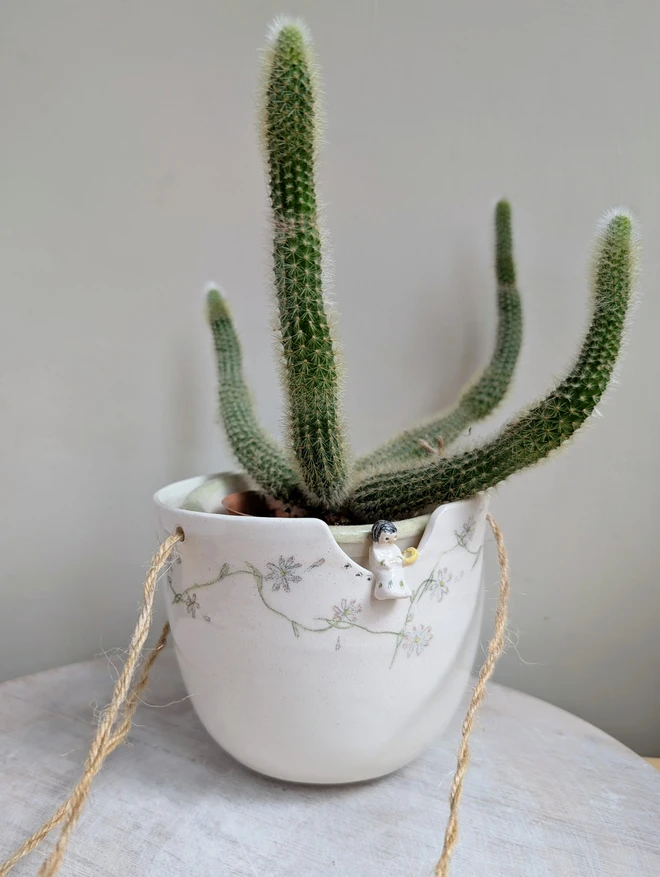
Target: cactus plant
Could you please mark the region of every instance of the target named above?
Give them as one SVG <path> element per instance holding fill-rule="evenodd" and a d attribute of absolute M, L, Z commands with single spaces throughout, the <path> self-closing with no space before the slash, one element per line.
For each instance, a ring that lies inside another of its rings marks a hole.
<path fill-rule="evenodd" d="M 498 329 L 496 346 L 490 363 L 478 380 L 463 393 L 455 406 L 446 412 L 396 436 L 385 444 L 356 461 L 356 471 L 364 471 L 372 468 L 378 471 L 391 464 L 401 464 L 424 458 L 430 452 L 443 451 L 472 424 L 487 417 L 504 397 L 512 378 L 522 341 L 522 314 L 520 298 L 516 285 L 511 223 L 511 209 L 509 203 L 503 200 L 497 204 L 495 212 L 495 263 L 498 297 Z"/>
<path fill-rule="evenodd" d="M 329 504 L 340 502 L 344 496 L 348 470 L 348 457 L 343 425 L 338 403 L 338 370 L 331 327 L 324 301 L 321 243 L 314 175 L 319 132 L 317 77 L 308 35 L 301 27 L 276 26 L 265 61 L 265 85 L 263 99 L 263 135 L 268 163 L 272 214 L 274 277 L 279 313 L 280 336 L 289 404 L 289 426 L 292 446 L 303 483 L 311 498 Z"/>
<path fill-rule="evenodd" d="M 233 325 L 228 305 L 218 290 L 211 285 L 207 299 L 207 315 L 215 344 L 218 378 L 220 411 L 228 439 L 237 459 L 267 493 L 286 502 L 299 502 L 304 501 L 297 474 L 275 442 L 259 424 L 250 394 L 243 376 L 241 346 Z"/>
<path fill-rule="evenodd" d="M 592 319 L 576 360 L 566 377 L 540 401 L 513 418 L 493 436 L 477 446 L 454 454 L 449 445 L 474 422 L 488 416 L 504 397 L 515 369 L 522 338 L 521 304 L 516 284 L 509 203 L 501 200 L 495 209 L 495 267 L 498 303 L 498 334 L 493 357 L 481 376 L 467 388 L 453 408 L 393 438 L 365 456 L 351 462 L 340 404 L 340 362 L 324 282 L 322 244 L 315 184 L 319 134 L 318 76 L 307 29 L 297 21 L 279 20 L 272 26 L 265 58 L 262 103 L 262 137 L 269 178 L 273 237 L 273 264 L 284 386 L 287 394 L 288 438 L 284 449 L 260 427 L 242 372 L 240 347 L 226 302 L 217 289 L 209 291 L 208 312 L 218 365 L 220 409 L 229 443 L 244 469 L 264 491 L 280 501 L 305 504 L 310 513 L 326 519 L 364 523 L 379 519 L 400 519 L 441 503 L 463 499 L 495 486 L 518 471 L 530 467 L 564 444 L 590 416 L 610 381 L 620 351 L 633 288 L 636 254 L 633 220 L 625 209 L 607 214 L 599 230 L 594 253 Z"/>

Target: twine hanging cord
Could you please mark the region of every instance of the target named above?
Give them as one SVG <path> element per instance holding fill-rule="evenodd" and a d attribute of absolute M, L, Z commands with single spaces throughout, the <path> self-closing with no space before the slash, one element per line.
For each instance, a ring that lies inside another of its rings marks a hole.
<path fill-rule="evenodd" d="M 111 702 L 102 715 L 84 767 L 84 773 L 68 799 L 60 807 L 52 817 L 46 822 L 12 855 L 0 866 L 0 877 L 4 877 L 23 857 L 36 848 L 51 830 L 62 822 L 61 833 L 51 853 L 39 870 L 38 877 L 53 877 L 58 873 L 71 835 L 80 817 L 94 778 L 99 771 L 108 755 L 123 741 L 130 729 L 133 716 L 141 695 L 147 684 L 149 673 L 157 656 L 166 643 L 170 624 L 165 625 L 157 644 L 145 662 L 137 685 L 131 690 L 132 684 L 152 622 L 154 598 L 159 574 L 167 564 L 174 546 L 184 539 L 183 529 L 178 528 L 176 532 L 167 538 L 155 553 L 144 583 L 142 608 L 132 637 L 124 667 L 114 687 Z"/>
<path fill-rule="evenodd" d="M 166 644 L 170 629 L 169 623 L 165 624 L 156 645 L 144 661 L 137 685 L 131 687 L 142 658 L 143 648 L 152 624 L 154 599 L 159 575 L 167 565 L 173 548 L 185 538 L 182 528 L 178 529 L 164 541 L 154 556 L 144 584 L 142 605 L 123 669 L 114 687 L 111 702 L 102 715 L 80 779 L 69 797 L 50 818 L 7 859 L 0 866 L 0 877 L 5 877 L 18 862 L 37 847 L 54 828 L 61 824 L 60 835 L 49 856 L 39 869 L 38 877 L 55 877 L 62 863 L 68 843 L 82 812 L 93 781 L 106 759 L 128 735 L 136 708 L 147 685 L 150 671 L 158 655 Z M 435 868 L 435 877 L 448 877 L 451 854 L 458 841 L 458 812 L 470 756 L 469 741 L 477 712 L 486 695 L 486 687 L 504 647 L 508 600 L 510 588 L 508 559 L 502 533 L 492 516 L 488 514 L 488 521 L 496 541 L 500 571 L 499 597 L 495 618 L 494 632 L 462 725 L 461 741 L 457 755 L 457 764 L 451 787 L 449 801 L 450 809 L 441 856 Z"/>

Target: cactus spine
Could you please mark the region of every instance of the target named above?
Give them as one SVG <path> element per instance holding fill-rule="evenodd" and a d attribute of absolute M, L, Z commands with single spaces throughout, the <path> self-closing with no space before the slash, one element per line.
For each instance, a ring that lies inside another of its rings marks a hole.
<path fill-rule="evenodd" d="M 250 476 L 268 493 L 286 502 L 299 502 L 303 497 L 298 478 L 283 453 L 258 422 L 251 397 L 243 377 L 241 348 L 226 301 L 217 289 L 210 288 L 207 297 L 207 316 L 213 337 L 216 356 L 219 392 L 219 408 L 229 444 L 238 461 Z"/>
<path fill-rule="evenodd" d="M 547 397 L 511 421 L 488 442 L 467 452 L 419 467 L 369 477 L 358 486 L 351 498 L 351 510 L 358 520 L 368 521 L 378 516 L 395 519 L 419 512 L 424 506 L 463 499 L 494 486 L 518 471 L 536 463 L 568 440 L 594 410 L 612 375 L 621 345 L 634 274 L 635 257 L 631 218 L 624 212 L 612 216 L 600 233 L 595 250 L 593 317 L 577 360 L 569 374 Z"/>
<path fill-rule="evenodd" d="M 635 252 L 632 221 L 624 210 L 610 215 L 598 234 L 592 282 L 594 302 L 591 324 L 576 361 L 566 378 L 542 400 L 517 416 L 486 442 L 462 453 L 448 454 L 445 449 L 470 423 L 486 417 L 501 400 L 511 380 L 521 344 L 521 309 L 513 261 L 510 206 L 502 200 L 495 212 L 495 265 L 498 290 L 498 335 L 492 360 L 480 378 L 464 393 L 453 410 L 400 435 L 357 462 L 350 484 L 348 478 L 350 466 L 339 405 L 339 381 L 335 344 L 324 301 L 321 242 L 314 175 L 318 135 L 318 94 L 309 36 L 299 24 L 281 21 L 273 26 L 266 58 L 263 97 L 262 135 L 268 165 L 273 233 L 273 260 L 285 389 L 288 400 L 289 439 L 286 453 L 259 426 L 242 374 L 240 348 L 225 302 L 216 290 L 209 294 L 209 319 L 214 336 L 220 383 L 220 408 L 231 447 L 249 474 L 274 498 L 297 503 L 302 496 L 311 512 L 329 520 L 368 522 L 378 519 L 399 519 L 438 504 L 462 499 L 495 486 L 516 472 L 535 464 L 567 441 L 591 414 L 607 386 L 619 355 L 634 277 Z M 444 444 L 442 454 L 427 454 L 439 436 Z"/>
<path fill-rule="evenodd" d="M 495 269 L 497 284 L 498 329 L 495 348 L 491 361 L 478 380 L 465 391 L 454 408 L 443 414 L 402 433 L 356 462 L 356 472 L 371 470 L 379 471 L 426 458 L 431 448 L 443 451 L 473 423 L 485 419 L 502 400 L 506 393 L 514 372 L 522 341 L 522 311 L 519 293 L 516 284 L 511 223 L 511 209 L 508 201 L 502 200 L 497 204 L 495 212 Z"/>
<path fill-rule="evenodd" d="M 287 391 L 290 441 L 303 480 L 311 499 L 326 505 L 336 504 L 343 499 L 348 469 L 343 422 L 339 407 L 339 385 L 335 346 L 324 301 L 321 241 L 314 176 L 318 134 L 318 96 L 315 67 L 308 34 L 295 23 L 285 23 L 274 30 L 266 60 L 263 123 L 263 135 L 269 172 L 273 232 L 275 286 L 279 313 L 279 325 L 284 364 L 284 379 Z"/>

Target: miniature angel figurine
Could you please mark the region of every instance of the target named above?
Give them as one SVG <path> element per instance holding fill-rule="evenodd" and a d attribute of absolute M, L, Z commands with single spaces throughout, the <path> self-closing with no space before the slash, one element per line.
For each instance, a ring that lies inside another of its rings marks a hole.
<path fill-rule="evenodd" d="M 412 596 L 411 590 L 405 583 L 403 567 L 415 561 L 418 553 L 414 548 L 408 549 L 403 554 L 396 544 L 398 533 L 396 525 L 389 521 L 381 520 L 374 524 L 371 531 L 372 542 L 369 553 L 370 567 L 374 575 L 374 596 L 379 600 L 407 598 Z"/>

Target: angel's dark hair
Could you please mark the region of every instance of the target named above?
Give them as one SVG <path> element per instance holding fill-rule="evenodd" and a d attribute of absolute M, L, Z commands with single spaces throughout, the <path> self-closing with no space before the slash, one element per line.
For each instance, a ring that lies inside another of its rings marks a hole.
<path fill-rule="evenodd" d="M 378 543 L 380 538 L 383 533 L 390 534 L 395 534 L 398 532 L 397 528 L 393 522 L 385 520 L 378 520 L 373 526 L 371 530 L 371 536 L 374 543 Z"/>

